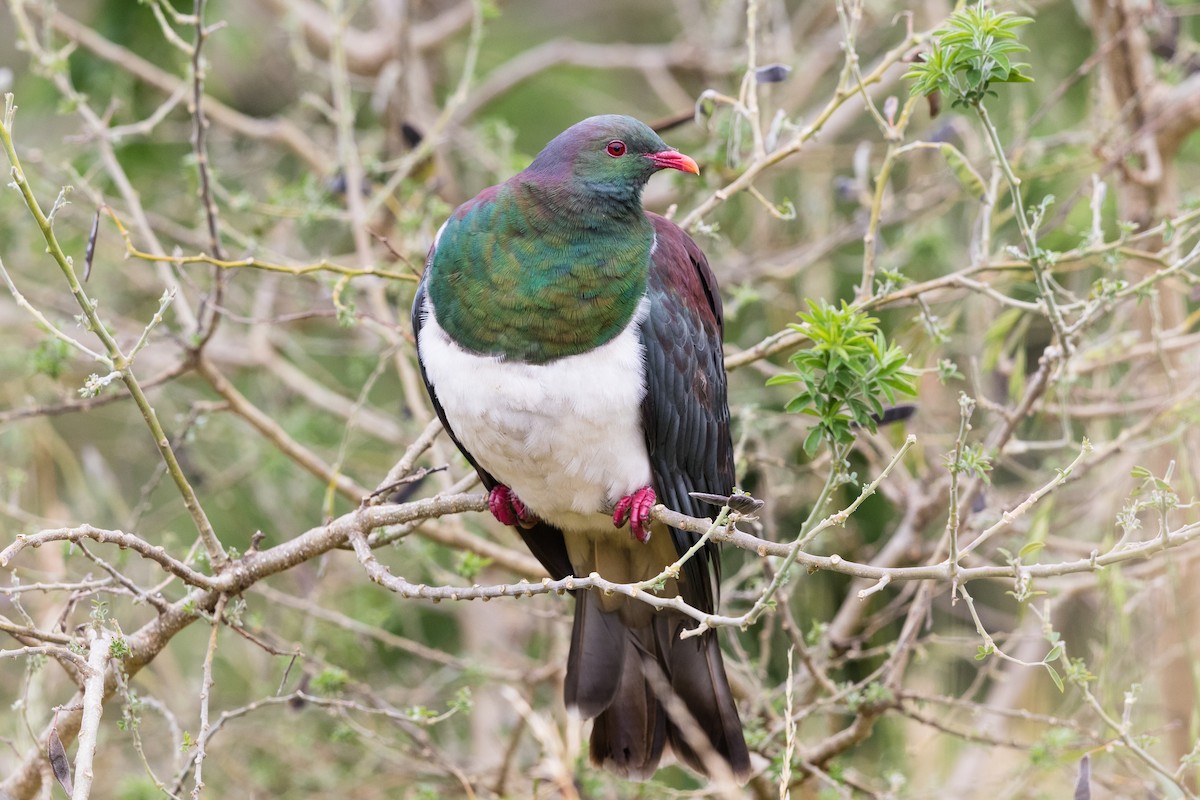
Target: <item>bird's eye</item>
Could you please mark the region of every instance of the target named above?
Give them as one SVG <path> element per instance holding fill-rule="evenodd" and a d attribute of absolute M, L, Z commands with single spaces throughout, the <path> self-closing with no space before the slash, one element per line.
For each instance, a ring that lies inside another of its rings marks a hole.
<path fill-rule="evenodd" d="M 624 142 L 620 140 L 614 140 L 609 142 L 606 148 L 606 152 L 611 156 L 615 158 L 620 157 L 625 154 L 627 148 Z"/>

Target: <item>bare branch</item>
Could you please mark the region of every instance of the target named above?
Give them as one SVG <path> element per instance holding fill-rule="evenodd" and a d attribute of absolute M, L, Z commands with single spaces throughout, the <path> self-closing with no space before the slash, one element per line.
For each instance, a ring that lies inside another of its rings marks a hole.
<path fill-rule="evenodd" d="M 7 567 L 20 552 L 27 547 L 38 547 L 46 543 L 57 541 L 79 541 L 87 538 L 103 544 L 115 544 L 122 548 L 128 548 L 142 556 L 157 563 L 170 573 L 191 585 L 209 589 L 215 588 L 219 585 L 215 579 L 196 571 L 167 554 L 164 548 L 152 545 L 138 536 L 121 531 L 100 529 L 87 524 L 76 527 L 45 530 L 29 535 L 19 534 L 13 543 L 0 552 L 0 567 Z"/>
<path fill-rule="evenodd" d="M 74 784 L 71 800 L 88 800 L 94 778 L 93 763 L 97 742 L 97 737 L 105 696 L 106 673 L 113 639 L 109 632 L 89 630 L 88 676 L 84 687 L 76 757 L 74 768 Z"/>

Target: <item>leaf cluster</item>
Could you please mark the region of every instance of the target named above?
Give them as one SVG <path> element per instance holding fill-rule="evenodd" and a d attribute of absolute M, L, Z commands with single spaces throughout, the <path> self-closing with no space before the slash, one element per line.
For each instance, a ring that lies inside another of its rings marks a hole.
<path fill-rule="evenodd" d="M 989 473 L 992 469 L 991 460 L 981 443 L 974 443 L 962 447 L 956 458 L 954 453 L 948 453 L 945 458 L 947 469 L 953 472 L 966 475 L 981 480 L 986 484 L 990 485 L 991 481 Z"/>
<path fill-rule="evenodd" d="M 801 383 L 803 389 L 785 406 L 788 412 L 814 416 L 818 423 L 804 440 L 804 450 L 810 456 L 815 453 L 823 437 L 833 446 L 852 444 L 856 425 L 873 431 L 885 410 L 884 402 L 894 405 L 897 392 L 915 396 L 917 373 L 908 367 L 909 356 L 896 345 L 889 345 L 878 325 L 878 320 L 843 301 L 840 306 L 808 300 L 809 311 L 797 314 L 802 321 L 789 327 L 806 335 L 813 344 L 793 354 L 789 360 L 796 371 L 775 376 L 768 380 L 768 385 Z"/>
<path fill-rule="evenodd" d="M 947 21 L 945 26 L 935 31 L 932 51 L 925 55 L 924 60 L 911 66 L 903 77 L 914 80 L 911 92 L 914 96 L 928 96 L 938 91 L 951 98 L 953 106 L 978 105 L 987 95 L 996 95 L 990 88 L 991 83 L 1010 83 L 1033 82 L 1027 74 L 1029 64 L 1011 62 L 1011 54 L 1030 49 L 1017 40 L 1016 29 L 1032 22 L 1031 18 L 974 6 L 955 12 Z"/>

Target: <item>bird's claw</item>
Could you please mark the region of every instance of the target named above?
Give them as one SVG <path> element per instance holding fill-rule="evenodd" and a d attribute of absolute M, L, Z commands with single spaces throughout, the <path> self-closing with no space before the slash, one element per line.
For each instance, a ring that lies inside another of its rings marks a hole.
<path fill-rule="evenodd" d="M 529 528 L 536 524 L 538 520 L 509 488 L 502 484 L 498 484 L 490 490 L 488 498 L 488 506 L 491 513 L 501 524 Z"/>
<path fill-rule="evenodd" d="M 649 541 L 651 533 L 650 527 L 651 517 L 651 512 L 656 501 L 656 494 L 650 486 L 645 486 L 631 494 L 621 498 L 616 505 L 613 516 L 614 525 L 621 528 L 627 521 L 630 526 L 630 534 L 640 542 L 645 543 Z"/>

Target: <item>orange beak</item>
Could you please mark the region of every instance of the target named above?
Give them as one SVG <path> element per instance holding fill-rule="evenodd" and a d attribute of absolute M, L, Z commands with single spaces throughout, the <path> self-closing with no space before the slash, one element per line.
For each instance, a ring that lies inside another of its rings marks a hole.
<path fill-rule="evenodd" d="M 696 162 L 691 157 L 674 150 L 669 150 L 656 153 L 649 153 L 644 156 L 650 160 L 659 168 L 669 168 L 692 174 L 698 175 L 700 170 Z"/>

